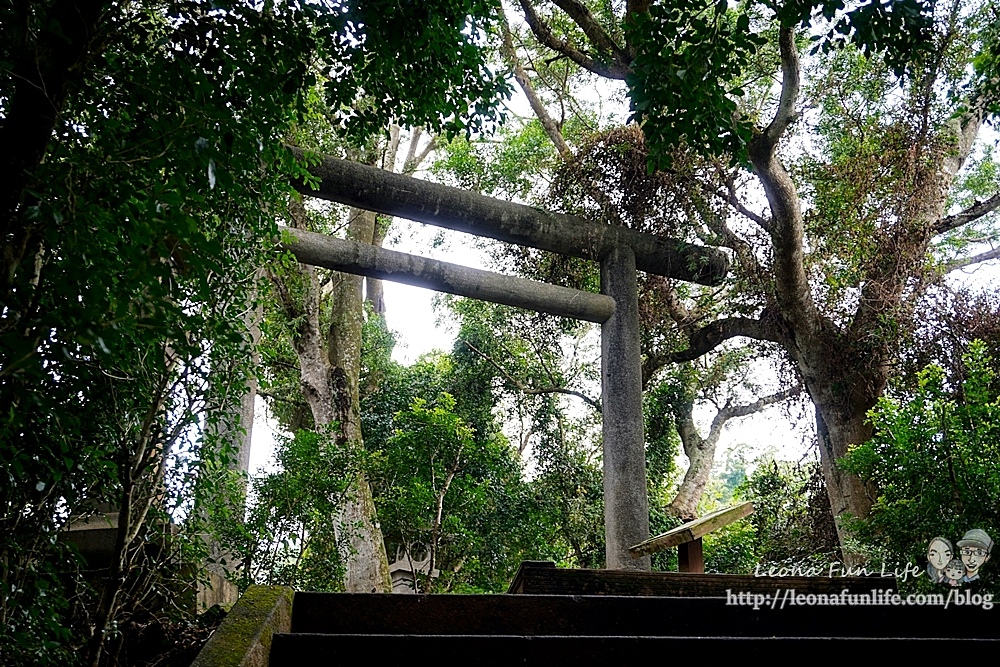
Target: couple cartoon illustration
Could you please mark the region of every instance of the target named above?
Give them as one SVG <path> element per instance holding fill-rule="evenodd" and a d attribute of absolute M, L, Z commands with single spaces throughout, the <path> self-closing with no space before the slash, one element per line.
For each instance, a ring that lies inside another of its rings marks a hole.
<path fill-rule="evenodd" d="M 981 567 L 989 560 L 993 545 L 993 541 L 985 531 L 980 529 L 968 530 L 958 544 L 960 557 L 956 557 L 951 542 L 944 537 L 935 537 L 929 542 L 927 556 L 928 560 L 927 571 L 932 582 L 955 587 L 979 580 Z"/>

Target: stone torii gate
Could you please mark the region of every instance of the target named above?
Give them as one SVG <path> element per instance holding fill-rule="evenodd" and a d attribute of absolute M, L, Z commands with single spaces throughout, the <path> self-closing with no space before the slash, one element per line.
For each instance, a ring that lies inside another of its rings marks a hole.
<path fill-rule="evenodd" d="M 603 476 L 605 508 L 606 568 L 615 569 L 650 570 L 649 555 L 633 559 L 628 548 L 649 539 L 649 532 L 643 422 L 636 270 L 707 285 L 718 285 L 728 272 L 728 259 L 722 252 L 654 235 L 525 206 L 327 156 L 308 171 L 319 181 L 317 190 L 299 182 L 296 187 L 304 194 L 359 208 L 556 253 L 599 261 L 601 268 L 601 295 L 438 261 L 329 236 L 293 229 L 286 230 L 294 237 L 285 245 L 301 263 L 370 277 L 410 284 L 459 295 L 602 324 L 602 351 Z M 304 152 L 292 149 L 301 161 Z"/>

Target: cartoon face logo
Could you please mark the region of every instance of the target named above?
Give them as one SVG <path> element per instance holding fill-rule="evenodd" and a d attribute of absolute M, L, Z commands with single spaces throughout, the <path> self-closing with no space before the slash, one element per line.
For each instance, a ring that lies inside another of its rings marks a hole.
<path fill-rule="evenodd" d="M 935 570 L 944 570 L 954 556 L 952 545 L 948 540 L 942 537 L 936 537 L 929 542 L 927 557 L 929 563 Z"/>
<path fill-rule="evenodd" d="M 965 565 L 961 559 L 953 559 L 946 567 L 944 571 L 945 579 L 955 583 L 952 585 L 956 585 L 962 580 L 966 573 Z"/>
<path fill-rule="evenodd" d="M 993 545 L 993 541 L 986 532 L 980 529 L 974 529 L 967 532 L 958 542 L 961 558 L 966 571 L 963 581 L 970 582 L 978 580 L 980 568 L 989 560 Z"/>
<path fill-rule="evenodd" d="M 927 571 L 931 581 L 935 583 L 941 583 L 945 576 L 944 570 L 953 559 L 954 554 L 952 544 L 946 538 L 940 537 L 935 537 L 929 542 L 927 556 L 928 562 Z"/>

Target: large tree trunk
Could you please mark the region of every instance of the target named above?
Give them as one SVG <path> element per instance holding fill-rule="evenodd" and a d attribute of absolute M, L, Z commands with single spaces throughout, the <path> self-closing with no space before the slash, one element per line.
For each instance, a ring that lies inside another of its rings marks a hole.
<path fill-rule="evenodd" d="M 843 519 L 847 516 L 862 518 L 867 517 L 871 509 L 872 501 L 871 490 L 864 485 L 858 477 L 844 471 L 837 466 L 836 461 L 846 454 L 850 445 L 864 442 L 871 437 L 871 427 L 864 423 L 863 415 L 838 415 L 834 410 L 827 408 L 828 417 L 824 416 L 824 408 L 817 404 L 815 409 L 817 434 L 822 466 L 832 513 L 835 517 L 838 536 L 842 549 L 848 542 L 848 532 L 843 524 Z M 844 558 L 851 562 L 854 556 L 845 549 Z"/>
<path fill-rule="evenodd" d="M 330 328 L 325 335 L 320 330 L 321 291 L 315 268 L 300 264 L 302 295 L 298 299 L 284 277 L 271 275 L 288 318 L 299 323 L 291 341 L 299 361 L 301 389 L 312 413 L 317 431 L 337 423 L 334 434 L 338 446 L 360 449 L 363 445 L 360 423 L 359 390 L 362 312 L 361 292 L 363 277 L 337 273 L 333 277 L 333 292 L 330 297 L 335 305 Z M 333 517 L 346 532 L 348 547 L 343 555 L 345 563 L 345 588 L 350 592 L 391 592 L 391 580 L 381 531 L 378 524 L 370 487 L 365 476 L 359 473 L 353 479 L 339 517 Z M 349 237 L 371 241 L 372 218 L 352 210 Z M 297 228 L 306 228 L 306 212 L 301 202 L 293 202 L 290 207 L 293 223 Z"/>
<path fill-rule="evenodd" d="M 360 449 L 363 445 L 360 418 L 359 382 L 363 312 L 362 290 L 364 281 L 362 276 L 341 273 L 335 274 L 332 295 L 334 311 L 329 333 L 329 360 L 335 385 L 334 400 L 335 419 L 340 425 L 340 445 Z M 392 588 L 383 538 L 378 522 L 370 486 L 364 474 L 358 472 L 340 518 L 341 524 L 348 533 L 350 552 L 347 556 L 346 588 L 348 592 L 391 592 Z M 375 213 L 351 208 L 348 238 L 363 243 L 372 243 L 375 228 Z"/>
<path fill-rule="evenodd" d="M 370 302 L 374 314 L 380 317 L 385 317 L 386 307 L 384 299 L 384 288 L 383 281 L 379 279 L 370 277 L 365 277 L 365 300 Z M 387 216 L 376 216 L 375 225 L 372 241 L 372 245 L 378 248 L 382 247 L 387 233 L 391 224 L 391 218 Z"/>
<path fill-rule="evenodd" d="M 895 229 L 883 242 L 882 251 L 869 268 L 862 286 L 858 307 L 850 324 L 832 336 L 827 321 L 820 325 L 821 334 L 808 339 L 796 338 L 800 345 L 797 357 L 816 409 L 816 426 L 821 458 L 833 515 L 838 518 L 837 528 L 842 548 L 847 544 L 847 531 L 839 517 L 867 518 L 871 509 L 876 491 L 837 466 L 836 461 L 847 454 L 851 445 L 863 443 L 873 436 L 873 428 L 867 421 L 867 415 L 881 397 L 888 382 L 894 352 L 892 348 L 899 340 L 894 322 L 913 322 L 915 302 L 922 292 L 923 271 L 927 251 L 946 214 L 947 198 L 958 172 L 968 157 L 982 122 L 980 114 L 974 111 L 959 119 L 954 119 L 945 130 L 955 141 L 956 149 L 929 162 L 924 152 L 928 150 L 923 137 L 914 137 L 911 150 L 912 190 Z M 857 556 L 845 550 L 845 561 L 852 562 Z"/>

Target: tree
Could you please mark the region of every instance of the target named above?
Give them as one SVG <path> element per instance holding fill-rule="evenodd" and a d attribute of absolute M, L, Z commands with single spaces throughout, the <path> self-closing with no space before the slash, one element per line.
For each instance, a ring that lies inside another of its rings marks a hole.
<path fill-rule="evenodd" d="M 691 233 L 731 251 L 736 261 L 733 280 L 723 294 L 725 309 L 685 321 L 688 348 L 664 352 L 667 363 L 692 360 L 739 336 L 778 345 L 798 372 L 814 404 L 824 472 L 834 514 L 866 517 L 870 507 L 870 489 L 835 464 L 853 444 L 865 441 L 872 433 L 864 418 L 886 386 L 901 333 L 912 326 L 914 304 L 943 269 L 991 259 L 996 252 L 974 253 L 975 245 L 955 240 L 979 237 L 1000 203 L 996 182 L 990 181 L 984 201 L 967 196 L 969 182 L 957 176 L 969 162 L 981 124 L 997 111 L 996 6 L 958 2 L 936 8 L 915 2 L 867 3 L 847 8 L 839 3 L 747 3 L 731 10 L 724 4 L 627 2 L 623 15 L 578 2 L 557 1 L 552 8 L 521 0 L 519 7 L 537 43 L 596 75 L 626 81 L 634 118 L 642 126 L 648 162 L 659 174 L 682 181 L 700 206 Z M 803 156 L 790 149 L 795 130 L 809 131 L 816 139 Z M 819 41 L 811 56 L 818 69 L 804 72 L 801 54 L 810 35 Z M 949 245 L 963 253 L 943 266 L 931 258 Z M 758 213 L 747 197 L 757 191 L 767 202 L 767 212 Z M 817 105 L 816 113 L 803 113 L 807 99 Z M 780 86 L 771 85 L 774 68 L 780 71 Z"/>
<path fill-rule="evenodd" d="M 505 87 L 479 56 L 482 4 L 363 2 L 279 5 L 189 0 L 125 4 L 94 0 L 41 0 L 4 5 L 0 19 L 0 149 L 0 244 L 3 260 L 0 289 L 0 455 L 5 475 L 1 563 L 3 637 L 19 647 L 13 659 L 31 663 L 75 656 L 90 663 L 113 662 L 113 629 L 141 619 L 133 612 L 150 600 L 115 575 L 135 567 L 140 543 L 172 507 L 175 519 L 200 515 L 189 510 L 195 491 L 171 485 L 170 461 L 187 457 L 192 480 L 199 466 L 210 467 L 211 446 L 183 445 L 194 420 L 225 418 L 247 371 L 232 359 L 241 357 L 252 275 L 268 253 L 291 177 L 301 173 L 282 144 L 302 114 L 317 62 L 324 64 L 333 126 L 359 142 L 393 118 L 472 131 L 488 120 L 490 103 Z M 103 603 L 63 587 L 55 535 L 71 515 L 92 512 L 100 502 L 122 510 L 118 543 Z M 376 94 L 380 104 L 356 107 L 361 93 Z M 145 569 L 167 564 L 155 558 L 142 562 Z M 52 636 L 71 650 L 54 652 Z M 470 114 L 470 98 L 479 101 L 478 114 Z"/>
<path fill-rule="evenodd" d="M 299 370 L 299 384 L 310 410 L 312 427 L 320 430 L 337 426 L 336 445 L 342 448 L 360 450 L 363 446 L 360 424 L 359 387 L 362 315 L 362 278 L 337 274 L 324 278 L 322 284 L 316 268 L 289 263 L 283 269 L 269 269 L 269 276 L 284 316 Z M 363 472 L 358 470 L 349 496 L 336 520 L 350 535 L 345 579 L 346 589 L 351 592 L 390 592 L 391 584 L 385 550 L 368 481 Z M 352 209 L 347 227 L 349 237 L 371 240 L 374 230 L 374 215 Z M 291 202 L 292 223 L 297 228 L 308 228 L 308 214 L 300 202 Z M 321 323 L 321 314 L 331 318 Z M 329 306 L 326 298 L 330 298 L 334 306 Z"/>
<path fill-rule="evenodd" d="M 428 571 L 440 570 L 437 577 L 418 575 L 416 586 L 421 592 L 502 592 L 523 559 L 538 558 L 541 547 L 547 543 L 544 526 L 534 519 L 534 502 L 515 449 L 501 431 L 497 420 L 504 410 L 494 389 L 494 375 L 459 343 L 453 353 L 432 352 L 406 367 L 390 360 L 393 340 L 381 318 L 370 316 L 365 324 L 362 351 L 362 422 L 373 494 L 388 552 L 399 559 L 426 560 Z"/>
<path fill-rule="evenodd" d="M 711 477 L 717 447 L 724 428 L 732 420 L 754 414 L 769 406 L 797 396 L 801 390 L 798 386 L 768 394 L 749 402 L 740 396 L 742 390 L 755 389 L 753 360 L 748 357 L 748 349 L 742 348 L 732 351 L 725 351 L 713 357 L 672 366 L 656 385 L 647 391 L 646 398 L 650 418 L 659 428 L 654 427 L 647 439 L 652 440 L 666 425 L 677 433 L 688 461 L 688 467 L 666 509 L 668 514 L 686 520 L 697 518 L 698 508 Z M 716 408 L 707 433 L 703 436 L 695 424 L 694 407 L 698 399 Z M 759 389 L 754 394 L 763 394 Z"/>
<path fill-rule="evenodd" d="M 235 561 L 225 564 L 242 592 L 250 585 L 283 585 L 309 591 L 338 591 L 343 589 L 345 563 L 343 557 L 347 536 L 338 522 L 330 519 L 340 515 L 355 475 L 368 466 L 362 452 L 346 449 L 336 444 L 336 423 L 324 431 L 299 430 L 292 438 L 278 437 L 274 459 L 276 471 L 251 480 L 248 506 L 235 513 L 224 495 L 211 505 L 213 525 L 217 526 L 221 545 Z M 242 480 L 230 478 L 237 486 Z"/>
<path fill-rule="evenodd" d="M 318 271 L 313 267 L 288 263 L 281 269 L 269 269 L 268 274 L 284 318 L 299 372 L 299 384 L 309 408 L 313 427 L 324 428 L 334 423 L 338 426 L 337 442 L 341 447 L 362 449 L 361 404 L 362 333 L 366 317 L 381 318 L 384 311 L 379 282 L 344 273 Z M 337 520 L 350 536 L 345 545 L 349 555 L 345 556 L 345 585 L 349 592 L 391 592 L 389 565 L 368 480 L 362 470 L 356 470 L 354 484 Z M 352 208 L 347 212 L 346 235 L 348 239 L 378 246 L 383 242 L 391 221 L 372 212 Z M 387 137 L 371 140 L 365 149 L 347 148 L 356 160 L 371 163 L 378 162 L 382 169 L 395 170 L 400 144 L 401 127 L 393 124 Z M 422 131 L 412 131 L 402 169 L 411 175 L 434 145 L 433 137 L 424 147 L 420 145 Z M 309 212 L 301 201 L 293 200 L 289 208 L 291 226 L 300 229 L 316 227 Z M 369 374 L 366 383 L 378 385 L 377 374 Z M 363 295 L 374 309 L 365 314 Z M 331 230 L 338 225 L 327 222 L 326 229 Z M 335 217 L 339 210 L 334 208 L 330 213 Z M 367 283 L 369 293 L 362 295 Z"/>
<path fill-rule="evenodd" d="M 167 574 L 178 543 L 168 540 L 157 557 L 145 547 L 165 531 L 164 522 L 189 510 L 197 468 L 213 459 L 212 448 L 188 439 L 200 418 L 218 416 L 247 370 L 237 365 L 211 379 L 208 372 L 218 359 L 234 353 L 246 300 L 247 267 L 255 264 L 271 225 L 265 204 L 284 186 L 280 170 L 261 172 L 260 159 L 288 165 L 277 141 L 294 110 L 299 86 L 281 86 L 284 75 L 300 73 L 311 37 L 295 11 L 264 15 L 246 7 L 209 15 L 197 3 L 166 7 L 139 5 L 111 8 L 110 3 L 36 3 L 6 6 L 3 21 L 3 126 L 0 130 L 7 180 L 2 184 L 4 273 L 0 283 L 0 452 L 4 473 L 2 568 L 4 641 L 17 647 L 14 659 L 33 663 L 63 657 L 51 648 L 51 635 L 83 662 L 115 661 L 115 628 L 142 622 L 158 603 L 153 600 L 155 578 Z M 56 535 L 69 518 L 93 513 L 101 509 L 117 512 L 117 536 L 104 586 L 91 593 L 79 580 L 67 589 L 59 572 L 74 560 L 62 557 Z M 286 46 L 257 59 L 235 59 L 266 33 Z M 182 541 L 193 542 L 192 532 L 182 531 Z M 53 625 L 71 632 L 49 633 Z"/>
<path fill-rule="evenodd" d="M 780 461 L 764 457 L 735 491 L 738 497 L 754 503 L 754 513 L 747 519 L 753 529 L 752 544 L 755 564 L 776 563 L 823 566 L 840 559 L 838 538 L 823 480 L 823 470 L 816 459 L 797 462 Z"/>
<path fill-rule="evenodd" d="M 453 354 L 469 370 L 466 375 L 493 398 L 496 410 L 514 435 L 515 452 L 522 458 L 524 469 L 531 470 L 523 518 L 516 521 L 536 559 L 542 557 L 577 567 L 601 567 L 605 561 L 604 506 L 599 445 L 595 447 L 595 434 L 599 429 L 600 400 L 588 394 L 595 380 L 586 325 L 560 318 L 467 299 L 452 300 L 449 307 L 461 325 Z M 567 402 L 575 403 L 578 410 L 572 410 Z"/>

